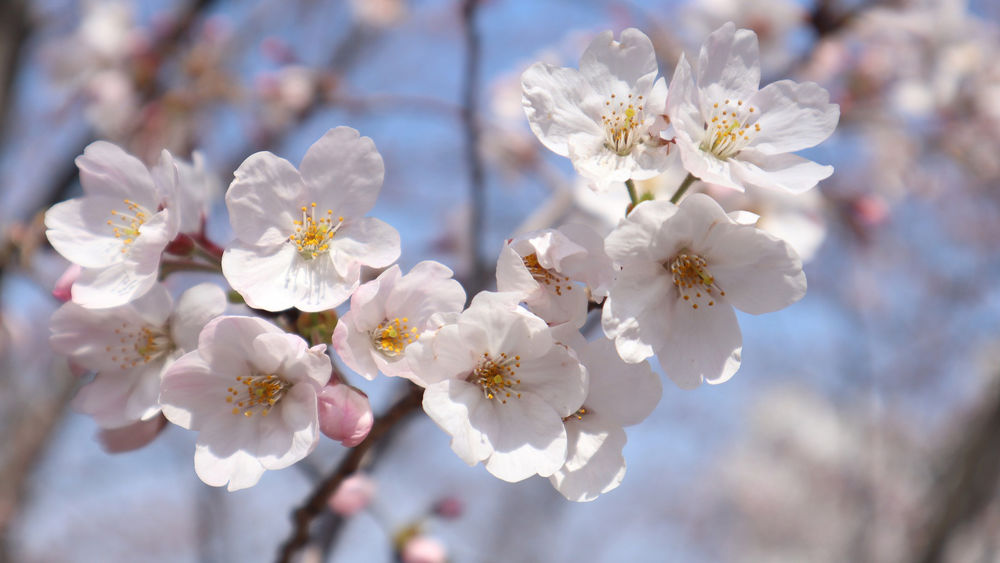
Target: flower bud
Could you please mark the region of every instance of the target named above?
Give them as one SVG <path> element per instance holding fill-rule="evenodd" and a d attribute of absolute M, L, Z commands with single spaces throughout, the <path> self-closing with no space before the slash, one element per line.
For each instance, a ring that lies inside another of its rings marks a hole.
<path fill-rule="evenodd" d="M 375 481 L 363 473 L 355 473 L 343 480 L 334 493 L 328 500 L 329 509 L 342 516 L 349 517 L 366 508 L 371 501 L 375 493 L 376 487 Z"/>
<path fill-rule="evenodd" d="M 147 421 L 139 421 L 126 427 L 111 429 L 101 429 L 98 435 L 98 439 L 103 449 L 109 453 L 121 453 L 140 449 L 153 441 L 166 426 L 166 420 L 161 414 Z"/>
<path fill-rule="evenodd" d="M 437 501 L 432 508 L 433 513 L 437 516 L 444 519 L 451 520 L 459 518 L 462 514 L 464 509 L 464 503 L 457 497 L 446 497 Z"/>
<path fill-rule="evenodd" d="M 62 302 L 67 302 L 71 300 L 71 290 L 72 286 L 82 271 L 82 267 L 76 264 L 71 264 L 64 272 L 56 282 L 55 286 L 52 292 L 53 297 Z"/>
<path fill-rule="evenodd" d="M 418 535 L 407 541 L 402 550 L 401 557 L 403 563 L 445 563 L 447 560 L 447 552 L 445 546 L 439 541 L 429 536 L 423 535 Z"/>
<path fill-rule="evenodd" d="M 320 429 L 327 437 L 340 442 L 347 447 L 354 447 L 363 441 L 371 430 L 374 420 L 373 414 L 366 395 L 360 391 L 346 384 L 334 383 L 323 388 L 318 395 L 319 421 Z"/>

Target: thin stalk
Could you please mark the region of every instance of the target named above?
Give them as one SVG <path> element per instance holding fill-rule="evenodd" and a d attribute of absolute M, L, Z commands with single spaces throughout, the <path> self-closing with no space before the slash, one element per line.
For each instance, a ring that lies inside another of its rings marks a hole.
<path fill-rule="evenodd" d="M 677 204 L 693 182 L 698 178 L 689 173 L 682 182 L 673 195 L 670 199 L 671 203 Z"/>

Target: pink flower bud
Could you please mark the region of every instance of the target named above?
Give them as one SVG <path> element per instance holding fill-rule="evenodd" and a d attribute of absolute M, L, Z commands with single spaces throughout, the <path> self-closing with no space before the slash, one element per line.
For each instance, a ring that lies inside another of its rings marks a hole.
<path fill-rule="evenodd" d="M 56 282 L 55 286 L 52 292 L 53 297 L 62 302 L 68 302 L 71 298 L 71 290 L 72 284 L 76 281 L 82 270 L 81 266 L 72 263 L 64 272 Z"/>
<path fill-rule="evenodd" d="M 328 506 L 333 512 L 346 517 L 351 516 L 367 507 L 375 493 L 376 487 L 374 480 L 362 473 L 356 473 L 343 480 L 328 501 Z"/>
<path fill-rule="evenodd" d="M 339 441 L 346 447 L 356 446 L 366 438 L 372 427 L 374 419 L 373 414 L 366 395 L 360 391 L 346 384 L 334 383 L 323 388 L 318 395 L 319 422 L 321 431 L 329 438 Z"/>
<path fill-rule="evenodd" d="M 113 429 L 101 429 L 98 438 L 104 450 L 109 453 L 121 453 L 136 450 L 145 446 L 152 442 L 166 426 L 167 421 L 162 415 L 158 415 L 149 421 L 140 421 L 125 427 Z"/>
<path fill-rule="evenodd" d="M 418 535 L 407 541 L 403 549 L 401 556 L 403 563 L 445 563 L 447 560 L 447 552 L 445 546 L 439 541 L 429 536 L 422 535 Z"/>
<path fill-rule="evenodd" d="M 433 513 L 441 518 L 450 520 L 459 518 L 462 514 L 464 507 L 463 503 L 458 497 L 445 497 L 436 502 L 433 507 Z"/>

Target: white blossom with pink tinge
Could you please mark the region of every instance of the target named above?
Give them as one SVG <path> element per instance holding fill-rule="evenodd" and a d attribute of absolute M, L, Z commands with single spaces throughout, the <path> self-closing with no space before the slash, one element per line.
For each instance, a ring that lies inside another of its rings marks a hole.
<path fill-rule="evenodd" d="M 430 418 L 452 437 L 451 448 L 469 466 L 482 461 L 491 474 L 506 481 L 516 482 L 536 474 L 547 476 L 558 470 L 566 461 L 566 431 L 561 420 L 581 407 L 587 388 L 587 371 L 568 348 L 555 342 L 546 322 L 519 306 L 517 294 L 481 292 L 453 324 L 449 324 L 410 345 L 410 362 L 418 378 L 427 384 L 423 399 L 423 408 Z"/>
<path fill-rule="evenodd" d="M 710 197 L 698 193 L 685 198 L 678 206 L 662 200 L 641 202 L 605 240 L 607 253 L 621 268 L 604 306 L 601 320 L 606 336 L 614 340 L 621 359 L 634 364 L 656 354 L 666 374 L 682 388 L 694 388 L 704 381 L 715 384 L 727 381 L 740 367 L 742 338 L 733 307 L 754 315 L 775 311 L 798 301 L 806 292 L 806 280 L 800 259 L 787 243 L 754 227 L 737 223 Z"/>
<path fill-rule="evenodd" d="M 344 302 L 359 285 L 362 265 L 380 269 L 392 264 L 400 255 L 400 237 L 395 229 L 380 220 L 365 216 L 375 204 L 384 176 L 383 162 L 371 139 L 348 127 L 339 127 L 330 130 L 307 150 L 298 170 L 286 160 L 268 152 L 257 152 L 240 165 L 226 195 L 226 202 L 236 240 L 223 254 L 222 266 L 225 277 L 251 307 L 272 311 L 294 308 L 310 312 L 332 309 Z"/>
<path fill-rule="evenodd" d="M 546 229 L 530 233 L 508 240 L 501 251 L 496 270 L 498 292 L 517 292 L 528 309 L 552 325 L 571 322 L 578 327 L 585 321 L 590 298 L 600 302 L 606 294 L 614 275 L 612 264 L 604 250 L 602 237 L 586 226 L 571 224 L 555 229 Z"/>
<path fill-rule="evenodd" d="M 160 162 L 152 170 L 117 146 L 102 140 L 87 145 L 84 154 L 76 158 L 84 196 L 53 205 L 45 214 L 46 236 L 53 247 L 68 260 L 83 268 L 71 289 L 73 302 L 88 308 L 104 308 L 120 306 L 140 297 L 150 290 L 157 280 L 161 255 L 166 246 L 178 233 L 179 215 L 172 206 L 177 184 L 177 169 L 169 153 L 163 150 Z"/>
<path fill-rule="evenodd" d="M 52 333 L 50 340 L 53 350 L 68 357 L 70 361 L 86 369 L 96 371 L 95 379 L 80 389 L 72 404 L 76 410 L 92 416 L 101 428 L 119 428 L 156 417 L 161 410 L 158 399 L 162 374 L 182 354 L 197 348 L 197 335 L 210 320 L 222 314 L 226 306 L 226 297 L 222 288 L 206 282 L 192 288 L 182 294 L 175 307 L 169 293 L 161 284 L 157 284 L 141 298 L 123 306 L 105 309 L 87 309 L 71 302 L 65 304 L 52 315 L 50 326 Z"/>
<path fill-rule="evenodd" d="M 704 181 L 740 190 L 748 186 L 780 189 L 795 193 L 806 191 L 833 173 L 833 167 L 821 165 L 791 153 L 817 145 L 832 134 L 839 119 L 839 106 L 829 102 L 829 93 L 814 82 L 797 83 L 789 80 L 777 81 L 759 90 L 760 74 L 759 50 L 756 33 L 727 23 L 710 35 L 701 48 L 696 75 L 683 54 L 671 79 L 667 110 L 684 167 L 694 176 Z"/>
<path fill-rule="evenodd" d="M 603 337 L 588 343 L 577 332 L 567 338 L 564 330 L 556 330 L 563 342 L 573 347 L 590 375 L 589 390 L 581 408 L 564 420 L 568 438 L 567 462 L 549 478 L 553 486 L 567 499 L 579 502 L 594 500 L 600 495 L 618 487 L 624 477 L 626 466 L 623 450 L 626 442 L 626 435 L 623 427 L 638 424 L 650 414 L 659 402 L 662 392 L 662 384 L 647 362 L 627 364 L 618 357 L 611 341 Z"/>
<path fill-rule="evenodd" d="M 174 424 L 199 432 L 194 459 L 196 472 L 202 481 L 213 486 L 228 485 L 229 491 L 255 486 L 265 470 L 286 468 L 310 454 L 319 440 L 317 396 L 331 376 L 331 365 L 323 344 L 309 348 L 303 339 L 256 317 L 225 316 L 213 320 L 200 332 L 197 350 L 180 357 L 164 374 L 161 390 L 162 413 Z"/>
<path fill-rule="evenodd" d="M 662 117 L 666 106 L 667 91 L 665 79 L 657 79 L 658 69 L 653 45 L 649 38 L 638 29 L 630 28 L 622 32 L 619 40 L 615 40 L 611 31 L 603 32 L 593 40 L 581 57 L 578 70 L 538 62 L 522 74 L 522 102 L 531 128 L 542 144 L 557 154 L 570 158 L 576 171 L 590 180 L 594 189 L 604 191 L 616 186 L 623 188 L 625 180 L 650 178 L 663 172 L 668 164 L 667 147 L 659 135 L 667 126 Z"/>
<path fill-rule="evenodd" d="M 341 359 L 352 369 L 369 380 L 374 379 L 378 372 L 391 376 L 413 378 L 414 374 L 406 357 L 406 348 L 425 332 L 439 328 L 463 309 L 466 296 L 461 284 L 452 278 L 452 271 L 436 261 L 425 261 L 419 263 L 404 276 L 396 264 L 386 270 L 375 279 L 360 286 L 351 297 L 351 309 L 339 319 L 332 337 L 332 345 Z"/>

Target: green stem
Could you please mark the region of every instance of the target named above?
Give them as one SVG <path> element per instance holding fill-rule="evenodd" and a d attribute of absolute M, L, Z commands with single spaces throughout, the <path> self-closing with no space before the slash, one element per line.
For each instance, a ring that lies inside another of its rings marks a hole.
<path fill-rule="evenodd" d="M 213 252 L 207 250 L 201 246 L 196 244 L 192 254 L 205 260 L 217 271 L 221 271 L 221 255 L 217 255 Z"/>
<path fill-rule="evenodd" d="M 634 183 L 632 179 L 628 179 L 625 183 L 631 200 L 631 207 L 635 207 L 639 202 L 639 200 Z"/>
<path fill-rule="evenodd" d="M 681 198 L 690 186 L 697 178 L 690 173 L 689 173 L 682 182 L 673 195 L 670 199 L 671 203 L 677 204 Z"/>

